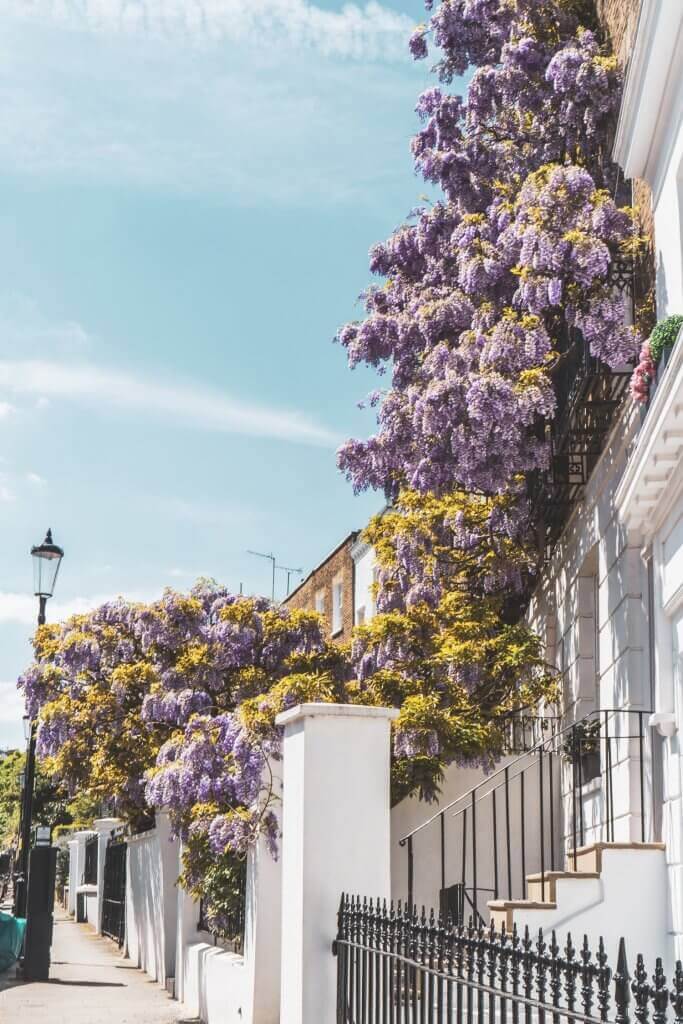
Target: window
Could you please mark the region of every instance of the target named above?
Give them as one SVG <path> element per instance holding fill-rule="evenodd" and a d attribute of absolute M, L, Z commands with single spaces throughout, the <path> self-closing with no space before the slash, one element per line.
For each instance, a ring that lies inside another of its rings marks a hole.
<path fill-rule="evenodd" d="M 343 626 L 343 579 L 341 573 L 333 579 L 332 586 L 332 634 L 334 635 L 342 630 Z"/>
<path fill-rule="evenodd" d="M 362 625 L 365 621 L 365 606 L 362 606 L 356 610 L 356 625 Z"/>
<path fill-rule="evenodd" d="M 315 606 L 315 611 L 320 614 L 325 614 L 325 594 L 324 589 L 319 589 L 321 590 L 316 591 L 314 600 Z"/>

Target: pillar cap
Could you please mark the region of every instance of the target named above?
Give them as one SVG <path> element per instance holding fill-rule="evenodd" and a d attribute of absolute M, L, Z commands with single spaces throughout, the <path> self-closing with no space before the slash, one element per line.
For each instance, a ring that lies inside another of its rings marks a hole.
<path fill-rule="evenodd" d="M 317 703 L 304 703 L 280 713 L 275 720 L 277 726 L 286 726 L 305 718 L 320 717 L 333 717 L 395 720 L 399 715 L 399 710 L 394 708 L 380 707 L 350 704 L 341 704 L 321 702 Z"/>
<path fill-rule="evenodd" d="M 99 818 L 94 820 L 93 825 L 93 829 L 99 832 L 110 831 L 124 824 L 123 820 L 117 817 L 110 817 L 106 818 Z"/>

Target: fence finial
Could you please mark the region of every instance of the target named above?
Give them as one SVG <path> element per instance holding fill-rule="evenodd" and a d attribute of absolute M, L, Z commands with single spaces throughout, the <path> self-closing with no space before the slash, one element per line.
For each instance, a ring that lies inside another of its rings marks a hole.
<path fill-rule="evenodd" d="M 672 989 L 670 995 L 670 1000 L 674 1010 L 675 1018 L 675 1024 L 683 1024 L 683 963 L 679 959 L 676 963 Z"/>
<path fill-rule="evenodd" d="M 630 1019 L 629 1014 L 630 990 L 629 984 L 630 978 L 628 969 L 625 942 L 623 936 L 619 943 L 617 970 L 614 977 L 615 989 L 615 1000 L 617 1012 L 615 1018 L 615 1024 L 629 1024 Z"/>

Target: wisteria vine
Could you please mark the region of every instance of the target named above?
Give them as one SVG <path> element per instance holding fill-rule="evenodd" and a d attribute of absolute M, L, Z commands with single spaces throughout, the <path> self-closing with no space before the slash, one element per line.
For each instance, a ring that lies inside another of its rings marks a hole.
<path fill-rule="evenodd" d="M 458 489 L 490 495 L 504 493 L 520 475 L 547 468 L 549 452 L 541 424 L 553 417 L 556 403 L 554 376 L 569 346 L 582 337 L 594 354 L 611 367 L 620 366 L 639 352 L 639 329 L 628 325 L 627 300 L 609 281 L 612 263 L 639 246 L 632 211 L 614 203 L 619 171 L 608 156 L 621 93 L 621 77 L 617 62 L 599 38 L 592 5 L 581 0 L 450 0 L 440 3 L 410 41 L 415 58 L 426 58 L 430 37 L 439 55 L 435 70 L 443 85 L 471 70 L 465 98 L 436 86 L 419 97 L 417 111 L 423 125 L 412 143 L 416 172 L 443 192 L 441 199 L 416 211 L 412 220 L 371 251 L 370 270 L 386 280 L 364 293 L 366 318 L 343 326 L 338 335 L 352 367 L 363 362 L 382 370 L 391 367 L 391 381 L 379 404 L 377 433 L 367 440 L 348 441 L 339 452 L 339 465 L 357 489 L 380 488 L 393 499 L 402 487 L 440 494 Z"/>
<path fill-rule="evenodd" d="M 40 627 L 34 640 L 36 661 L 19 679 L 30 717 L 38 719 L 38 752 L 47 770 L 74 791 L 79 789 L 113 802 L 116 810 L 135 828 L 157 809 L 167 809 L 174 833 L 185 841 L 183 885 L 206 902 L 207 918 L 220 930 L 224 895 L 221 889 L 235 864 L 262 834 L 274 854 L 278 831 L 271 765 L 279 755 L 279 736 L 274 724 L 277 713 L 303 700 L 341 700 L 348 670 L 341 656 L 324 641 L 320 616 L 274 606 L 265 599 L 239 597 L 209 581 L 199 582 L 188 595 L 167 591 L 159 601 L 146 605 L 117 600 L 62 624 Z"/>

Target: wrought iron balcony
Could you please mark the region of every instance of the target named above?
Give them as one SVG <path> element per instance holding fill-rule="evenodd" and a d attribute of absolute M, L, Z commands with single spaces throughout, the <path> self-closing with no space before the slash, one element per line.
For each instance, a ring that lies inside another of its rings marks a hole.
<path fill-rule="evenodd" d="M 539 547 L 548 558 L 601 455 L 608 435 L 627 391 L 632 370 L 630 366 L 614 371 L 590 354 L 587 344 L 579 334 L 570 339 L 556 374 L 557 413 L 554 420 L 543 425 L 543 434 L 550 447 L 549 470 L 537 474 L 529 481 L 534 517 L 538 527 Z"/>

